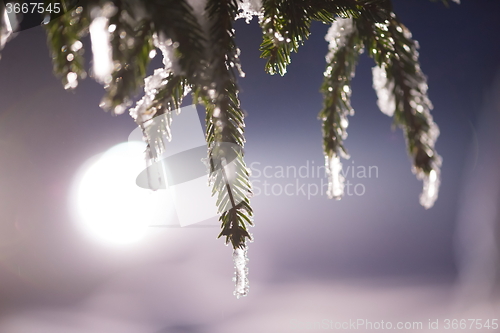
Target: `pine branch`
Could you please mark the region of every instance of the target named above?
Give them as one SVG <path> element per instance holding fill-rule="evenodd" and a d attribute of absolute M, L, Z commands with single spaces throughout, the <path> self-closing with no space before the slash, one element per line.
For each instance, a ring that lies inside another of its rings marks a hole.
<path fill-rule="evenodd" d="M 218 194 L 217 202 L 222 230 L 218 237 L 226 236 L 226 243 L 231 242 L 234 249 L 244 249 L 246 245 L 246 239 L 252 239 L 246 227 L 252 224 L 252 210 L 249 204 L 249 197 L 251 193 L 249 174 L 243 159 L 243 148 L 245 140 L 243 135 L 244 121 L 244 115 L 239 102 L 235 76 L 233 70 L 239 61 L 238 57 L 239 51 L 234 42 L 234 33 L 232 27 L 232 22 L 237 14 L 238 8 L 236 0 L 209 0 L 206 8 L 210 26 L 210 58 L 207 77 L 211 78 L 211 82 L 205 85 L 206 89 L 200 88 L 198 93 L 206 107 L 206 138 L 209 149 L 208 155 L 210 163 L 211 181 L 213 185 L 213 194 Z"/>
<path fill-rule="evenodd" d="M 191 6 L 184 0 L 149 0 L 144 2 L 145 10 L 151 17 L 154 27 L 154 31 L 160 36 L 170 40 L 172 45 L 175 49 L 175 55 L 182 72 L 176 74 L 185 76 L 191 83 L 201 80 L 200 76 L 203 67 L 207 66 L 204 50 L 204 46 L 205 38 L 197 19 L 194 14 Z"/>
<path fill-rule="evenodd" d="M 62 3 L 62 10 L 67 12 L 56 18 L 51 18 L 47 24 L 43 25 L 47 33 L 47 40 L 52 56 L 54 73 L 61 78 L 65 89 L 74 89 L 78 84 L 78 80 L 86 77 L 86 72 L 84 66 L 84 57 L 83 59 L 84 48 L 81 39 L 87 35 L 90 22 L 89 6 L 79 6 L 75 8 L 71 5 L 73 1 L 47 1 L 45 5 L 57 3 Z M 73 9 L 66 11 L 68 7 Z"/>
<path fill-rule="evenodd" d="M 263 41 L 261 45 L 261 58 L 267 58 L 266 71 L 272 75 L 278 73 L 283 76 L 286 72 L 286 68 L 291 62 L 291 52 L 297 52 L 299 47 L 307 40 L 310 34 L 310 28 L 312 21 L 319 21 L 325 23 L 332 23 L 336 16 L 356 18 L 362 18 L 369 21 L 376 22 L 384 20 L 385 16 L 380 16 L 377 10 L 379 3 L 387 0 L 311 0 L 264 0 L 263 4 L 264 16 L 261 24 L 263 32 Z"/>
<path fill-rule="evenodd" d="M 322 120 L 323 145 L 326 163 L 326 169 L 329 176 L 329 185 L 328 194 L 330 198 L 340 199 L 343 194 L 343 176 L 336 169 L 341 167 L 339 157 L 349 158 L 349 155 L 342 141 L 347 138 L 348 116 L 355 114 L 350 104 L 351 89 L 350 82 L 353 76 L 358 57 L 363 49 L 363 45 L 352 19 L 338 19 L 332 25 L 326 37 L 330 42 L 330 50 L 327 56 L 327 65 L 321 90 L 324 96 L 324 106 L 318 117 Z"/>
<path fill-rule="evenodd" d="M 411 40 L 411 34 L 407 28 L 399 22 L 395 15 L 391 13 L 391 19 L 386 22 L 368 26 L 366 21 L 358 21 L 357 26 L 363 33 L 365 44 L 378 65 L 374 69 L 374 85 L 379 99 L 378 103 L 381 110 L 390 116 L 394 115 L 394 124 L 402 128 L 405 135 L 408 151 L 413 163 L 413 171 L 419 179 L 424 179 L 424 190 L 420 198 L 421 204 L 426 208 L 431 208 L 437 197 L 441 162 L 441 158 L 434 148 L 435 142 L 439 134 L 439 130 L 430 113 L 432 105 L 427 95 L 427 89 L 426 76 L 422 73 L 418 60 L 418 42 Z"/>
<path fill-rule="evenodd" d="M 142 85 L 150 59 L 149 54 L 153 47 L 152 36 L 153 32 L 149 21 L 136 15 L 140 8 L 138 5 L 131 2 L 120 0 L 113 0 L 114 7 L 113 12 L 109 18 L 108 25 L 109 36 L 112 55 L 112 71 L 109 77 L 105 79 L 104 83 L 106 92 L 101 102 L 100 106 L 106 110 L 110 110 L 115 114 L 122 114 L 131 103 L 131 98 L 137 93 L 137 89 Z M 103 11 L 107 10 L 102 8 Z"/>

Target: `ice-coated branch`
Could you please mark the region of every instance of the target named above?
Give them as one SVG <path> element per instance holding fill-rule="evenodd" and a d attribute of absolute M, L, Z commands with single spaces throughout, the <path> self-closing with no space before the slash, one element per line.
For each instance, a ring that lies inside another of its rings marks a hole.
<path fill-rule="evenodd" d="M 251 192 L 248 169 L 243 158 L 244 154 L 243 149 L 245 141 L 244 134 L 244 114 L 239 101 L 235 75 L 233 69 L 239 62 L 239 51 L 234 42 L 234 33 L 232 27 L 232 23 L 238 12 L 238 2 L 233 0 L 220 1 L 216 0 L 208 0 L 206 12 L 208 21 L 210 26 L 209 37 L 213 41 L 209 51 L 210 57 L 207 77 L 211 78 L 200 94 L 207 110 L 206 119 L 206 137 L 209 150 L 208 158 L 210 162 L 211 180 L 213 187 L 213 193 L 218 195 L 217 201 L 222 230 L 218 237 L 225 236 L 227 243 L 231 243 L 234 249 L 246 247 L 246 239 L 252 239 L 247 229 L 252 223 L 252 210 L 249 203 Z"/>
<path fill-rule="evenodd" d="M 291 63 L 291 52 L 297 52 L 300 46 L 308 39 L 312 21 L 318 21 L 324 23 L 332 23 L 337 18 L 361 18 L 368 21 L 379 20 L 384 16 L 378 15 L 378 4 L 387 0 L 334 0 L 321 1 L 299 0 L 292 1 L 286 0 L 262 0 L 262 18 L 260 22 L 263 33 L 263 41 L 260 48 L 262 57 L 268 60 L 265 68 L 268 73 L 286 75 L 287 66 Z"/>
<path fill-rule="evenodd" d="M 206 11 L 206 16 L 209 28 L 209 60 L 206 72 L 207 81 L 198 91 L 199 96 L 205 105 L 207 111 L 206 116 L 206 137 L 208 148 L 208 158 L 210 165 L 210 182 L 212 186 L 212 193 L 217 196 L 217 204 L 222 230 L 218 237 L 226 236 L 226 244 L 231 244 L 235 252 L 236 284 L 235 296 L 245 296 L 248 288 L 248 281 L 246 277 L 246 259 L 247 240 L 252 240 L 247 228 L 253 224 L 253 212 L 250 206 L 251 188 L 249 177 L 249 171 L 244 161 L 244 114 L 240 104 L 234 69 L 239 69 L 239 49 L 235 46 L 232 24 L 238 13 L 238 0 L 208 0 Z"/>
<path fill-rule="evenodd" d="M 43 25 L 47 33 L 47 39 L 51 50 L 54 73 L 62 78 L 62 82 L 65 89 L 74 90 L 78 85 L 78 80 L 83 79 L 87 76 L 84 66 L 84 57 L 83 59 L 84 47 L 81 40 L 88 34 L 90 22 L 90 14 L 88 6 L 79 6 L 56 18 L 50 19 L 47 23 Z"/>
<path fill-rule="evenodd" d="M 233 250 L 233 258 L 235 270 L 235 278 L 234 276 L 235 288 L 234 295 L 238 298 L 248 295 L 249 288 L 248 277 L 247 279 L 248 271 L 247 264 L 248 260 L 247 255 L 247 247 L 243 248 L 238 248 Z"/>
<path fill-rule="evenodd" d="M 341 173 L 342 167 L 339 157 L 350 158 L 343 144 L 343 140 L 347 138 L 348 117 L 355 113 L 350 104 L 351 91 L 350 82 L 353 77 L 358 57 L 363 50 L 361 41 L 357 30 L 352 19 L 344 19 L 338 18 L 331 26 L 325 38 L 329 43 L 329 51 L 326 57 L 327 65 L 321 90 L 324 96 L 324 106 L 318 117 L 322 120 L 323 143 L 326 171 L 329 178 L 329 185 L 327 193 L 330 198 L 341 199 L 344 193 L 344 178 Z"/>

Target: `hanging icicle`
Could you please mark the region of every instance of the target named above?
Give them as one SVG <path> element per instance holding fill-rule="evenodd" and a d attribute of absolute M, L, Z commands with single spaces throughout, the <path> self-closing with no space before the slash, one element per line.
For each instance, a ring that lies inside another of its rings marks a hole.
<path fill-rule="evenodd" d="M 247 253 L 247 248 L 245 247 L 243 248 L 238 248 L 233 250 L 233 258 L 235 270 L 235 276 L 233 280 L 235 283 L 235 288 L 234 295 L 238 298 L 245 296 L 247 296 L 249 289 L 249 281 L 247 277 L 248 273 L 247 262 L 248 262 Z"/>

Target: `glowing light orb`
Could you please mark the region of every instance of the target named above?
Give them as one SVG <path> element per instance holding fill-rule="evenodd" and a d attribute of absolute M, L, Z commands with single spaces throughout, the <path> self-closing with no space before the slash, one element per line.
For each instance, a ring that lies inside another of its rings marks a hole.
<path fill-rule="evenodd" d="M 136 242 L 142 239 L 147 232 L 148 226 L 160 220 L 165 220 L 168 214 L 164 208 L 167 207 L 167 191 L 153 191 L 136 186 L 136 178 L 146 166 L 144 158 L 145 143 L 139 142 L 128 142 L 114 146 L 103 154 L 91 160 L 83 171 L 76 183 L 73 198 L 73 206 L 76 216 L 82 227 L 99 240 L 114 244 L 124 244 Z"/>

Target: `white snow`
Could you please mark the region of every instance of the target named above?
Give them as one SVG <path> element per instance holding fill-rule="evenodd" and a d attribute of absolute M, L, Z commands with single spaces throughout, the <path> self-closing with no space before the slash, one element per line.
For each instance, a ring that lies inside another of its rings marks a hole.
<path fill-rule="evenodd" d="M 378 106 L 381 111 L 388 116 L 392 117 L 394 115 L 396 104 L 395 105 L 394 86 L 394 81 L 388 79 L 385 69 L 378 66 L 372 67 L 373 81 L 373 87 L 375 90 L 378 98 L 377 103 Z"/>
<path fill-rule="evenodd" d="M 145 78 L 144 96 L 137 102 L 135 107 L 130 109 L 130 114 L 135 121 L 139 124 L 143 124 L 153 118 L 155 113 L 147 110 L 150 108 L 159 89 L 167 83 L 166 79 L 169 73 L 163 68 L 158 68 L 160 69 L 155 69 L 153 75 L 149 76 Z"/>
<path fill-rule="evenodd" d="M 152 158 L 157 158 L 163 154 L 164 147 L 163 138 L 171 141 L 171 132 L 170 127 L 172 120 L 172 115 L 168 111 L 160 117 L 155 118 L 157 111 L 152 105 L 158 92 L 162 88 L 168 83 L 167 78 L 171 73 L 179 75 L 182 74 L 177 59 L 174 55 L 174 46 L 172 40 L 155 34 L 153 38 L 154 45 L 162 52 L 164 67 L 155 69 L 153 74 L 145 78 L 144 92 L 144 96 L 136 103 L 135 107 L 130 109 L 130 114 L 137 124 L 143 128 L 144 136 L 151 148 Z M 186 89 L 184 96 L 190 91 Z"/>
<path fill-rule="evenodd" d="M 238 298 L 242 297 L 247 295 L 249 290 L 249 282 L 247 277 L 248 273 L 247 262 L 248 262 L 247 253 L 247 249 L 246 247 L 243 249 L 238 248 L 233 251 L 233 258 L 235 269 L 235 278 L 233 279 L 235 282 L 235 288 L 234 295 Z"/>
<path fill-rule="evenodd" d="M 153 39 L 154 46 L 162 51 L 163 58 L 162 62 L 163 62 L 165 68 L 177 75 L 181 75 L 182 73 L 181 69 L 178 63 L 178 59 L 174 56 L 174 45 L 171 39 L 164 37 L 166 36 L 154 34 Z"/>
<path fill-rule="evenodd" d="M 261 10 L 262 6 L 261 0 L 242 0 L 239 4 L 239 11 L 240 11 L 236 18 L 237 19 L 244 18 L 246 22 L 246 23 L 250 23 L 254 16 L 258 17 L 260 20 L 263 16 L 263 14 Z"/>
<path fill-rule="evenodd" d="M 329 44 L 329 51 L 326 57 L 327 63 L 330 63 L 338 49 L 345 46 L 346 40 L 346 36 L 352 33 L 355 28 L 353 20 L 348 18 L 345 19 L 341 18 L 337 18 L 332 24 L 327 33 L 325 39 Z"/>

